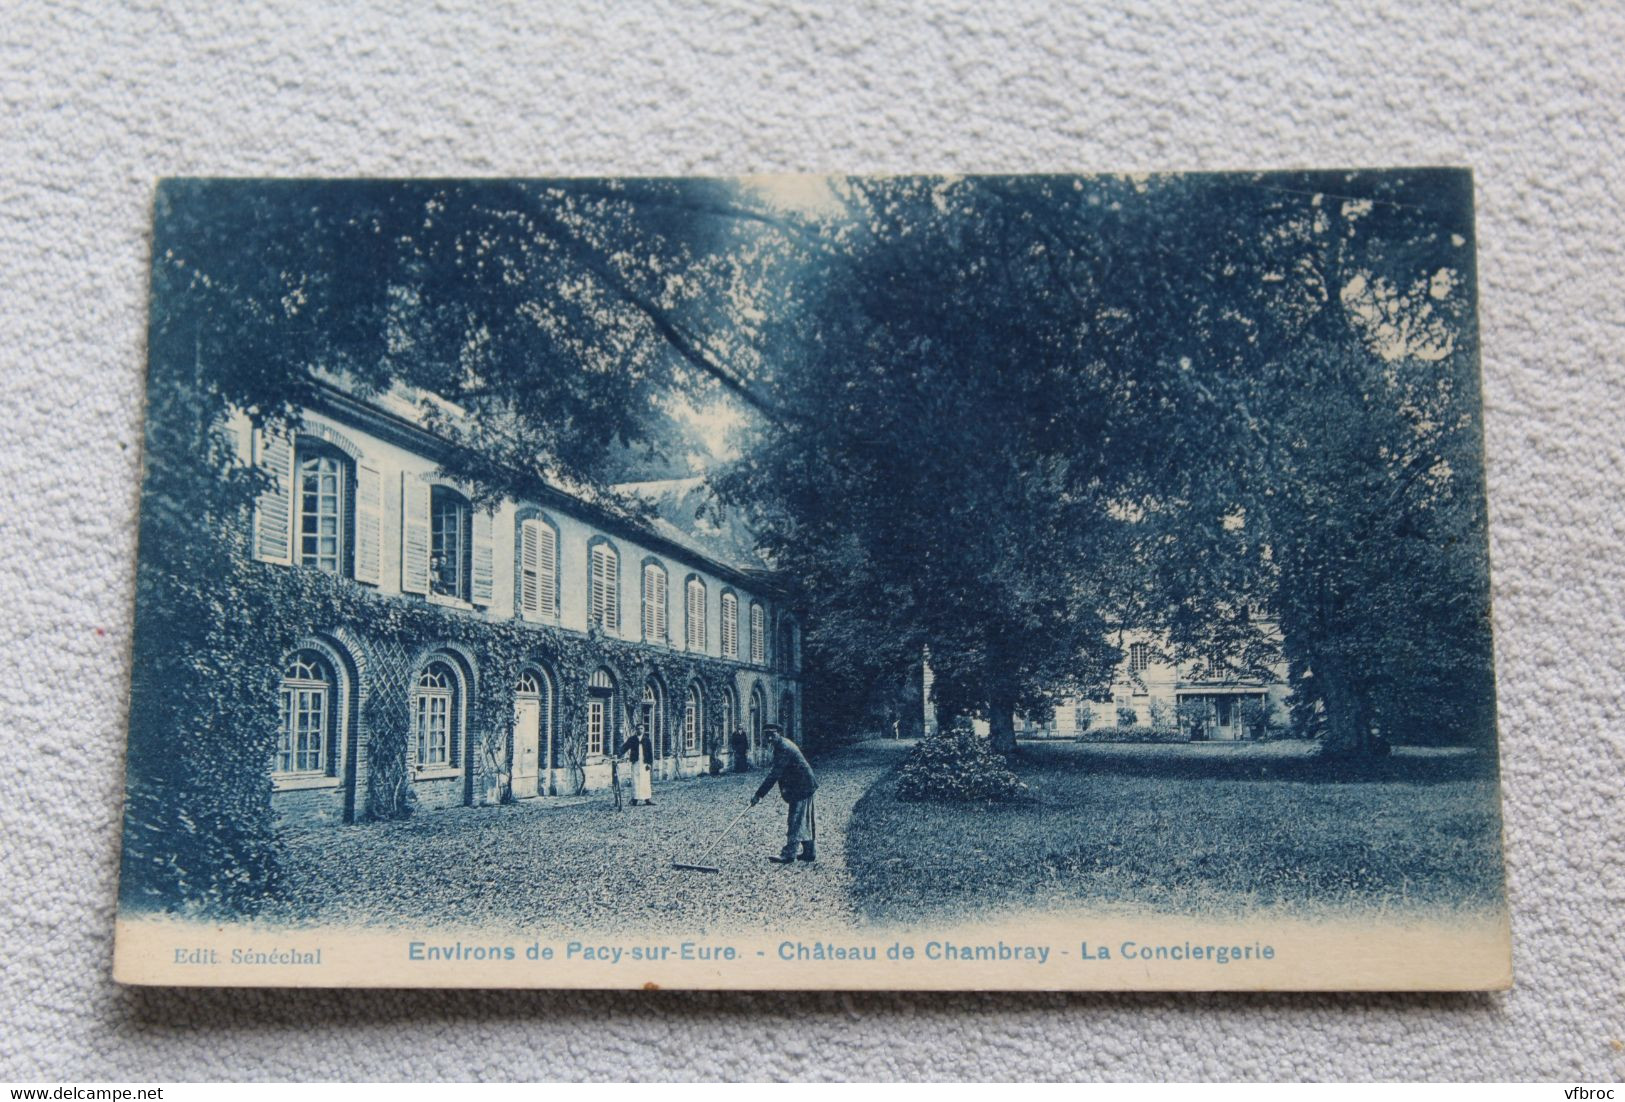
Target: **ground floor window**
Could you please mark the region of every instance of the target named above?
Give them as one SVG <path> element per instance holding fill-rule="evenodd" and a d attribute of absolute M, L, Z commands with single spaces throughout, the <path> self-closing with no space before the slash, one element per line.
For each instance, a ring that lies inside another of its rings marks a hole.
<path fill-rule="evenodd" d="M 419 677 L 413 694 L 412 707 L 418 766 L 422 768 L 444 768 L 456 765 L 454 704 L 456 683 L 455 675 L 445 663 L 436 661 L 430 664 Z"/>
<path fill-rule="evenodd" d="M 685 752 L 696 752 L 699 746 L 699 734 L 701 727 L 701 703 L 699 689 L 691 687 L 688 694 L 683 723 L 683 743 Z"/>
<path fill-rule="evenodd" d="M 281 774 L 326 773 L 329 766 L 330 724 L 336 685 L 331 667 L 318 653 L 302 649 L 292 657 L 285 668 L 280 694 L 281 723 L 274 771 Z"/>

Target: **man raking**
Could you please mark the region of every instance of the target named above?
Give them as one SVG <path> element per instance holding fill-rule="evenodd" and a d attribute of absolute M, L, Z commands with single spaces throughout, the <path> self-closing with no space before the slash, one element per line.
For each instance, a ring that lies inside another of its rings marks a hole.
<path fill-rule="evenodd" d="M 769 772 L 750 800 L 750 805 L 755 806 L 776 784 L 788 806 L 786 844 L 779 855 L 769 859 L 786 866 L 797 859 L 796 849 L 798 842 L 802 848 L 798 859 L 809 863 L 815 860 L 816 828 L 813 801 L 817 780 L 801 749 L 776 725 L 768 725 L 764 730 L 765 737 L 774 750 Z"/>

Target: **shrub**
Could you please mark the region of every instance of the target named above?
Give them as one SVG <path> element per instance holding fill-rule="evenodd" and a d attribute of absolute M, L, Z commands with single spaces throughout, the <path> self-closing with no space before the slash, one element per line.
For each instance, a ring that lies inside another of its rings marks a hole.
<path fill-rule="evenodd" d="M 1119 705 L 1116 710 L 1119 728 L 1130 728 L 1138 725 L 1138 711 L 1131 705 Z"/>
<path fill-rule="evenodd" d="M 1120 743 L 1149 742 L 1166 743 L 1187 741 L 1187 734 L 1177 729 L 1171 728 L 1161 729 L 1144 725 L 1135 725 L 1126 727 L 1101 727 L 1091 729 L 1077 736 L 1076 741 L 1087 743 Z"/>
<path fill-rule="evenodd" d="M 975 734 L 968 720 L 961 719 L 953 725 L 923 739 L 914 749 L 901 768 L 897 792 L 900 799 L 912 801 L 967 802 L 994 802 L 1021 799 L 1028 789 L 1011 770 L 1003 757 L 993 751 L 987 740 Z"/>
<path fill-rule="evenodd" d="M 1149 710 L 1150 726 L 1158 731 L 1172 731 L 1178 726 L 1172 705 L 1157 697 L 1150 702 Z"/>

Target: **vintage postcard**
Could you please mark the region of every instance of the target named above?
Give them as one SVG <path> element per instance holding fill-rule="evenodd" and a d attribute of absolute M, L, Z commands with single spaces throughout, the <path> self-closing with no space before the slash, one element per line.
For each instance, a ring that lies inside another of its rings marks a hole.
<path fill-rule="evenodd" d="M 171 179 L 157 188 L 127 798 L 114 975 L 126 983 L 186 985 L 1020 989 L 1491 989 L 1510 985 L 1490 622 L 1471 175 L 1458 169 L 1164 175 L 356 181 Z"/>

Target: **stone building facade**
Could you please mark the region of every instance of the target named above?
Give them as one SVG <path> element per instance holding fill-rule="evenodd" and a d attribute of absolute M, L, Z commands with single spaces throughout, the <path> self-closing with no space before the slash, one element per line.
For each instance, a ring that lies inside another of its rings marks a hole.
<path fill-rule="evenodd" d="M 652 517 L 640 517 L 537 480 L 531 497 L 488 505 L 438 473 L 448 442 L 425 426 L 420 396 L 397 393 L 363 398 L 337 382 L 323 387 L 292 436 L 256 430 L 241 416 L 230 427 L 242 459 L 261 468 L 274 484 L 258 499 L 250 545 L 257 560 L 289 572 L 317 571 L 369 592 L 381 623 L 390 611 L 431 605 L 451 617 L 447 638 L 400 638 L 365 622 L 318 623 L 284 656 L 279 695 L 281 737 L 270 768 L 274 808 L 285 823 L 348 822 L 403 805 L 424 810 L 571 795 L 611 785 L 613 756 L 631 730 L 646 729 L 654 746 L 657 783 L 733 766 L 763 753 L 763 727 L 775 721 L 794 734 L 801 729 L 800 629 L 770 571 L 735 531 L 694 520 L 692 483 L 648 483 L 629 488 L 656 507 Z M 520 656 L 516 668 L 482 669 L 482 630 Z"/>

